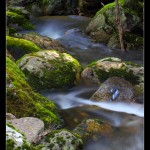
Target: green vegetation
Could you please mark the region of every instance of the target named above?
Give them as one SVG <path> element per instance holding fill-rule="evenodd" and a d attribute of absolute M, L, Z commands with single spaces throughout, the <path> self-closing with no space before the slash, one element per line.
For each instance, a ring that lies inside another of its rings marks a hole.
<path fill-rule="evenodd" d="M 115 69 L 116 68 L 111 68 L 107 71 L 100 69 L 96 69 L 94 70 L 98 76 L 98 79 L 103 82 L 104 81 L 110 77 L 116 76 L 117 77 L 121 77 L 125 79 L 133 84 L 138 84 L 139 82 L 139 77 L 134 75 L 132 70 L 129 70 L 125 68 L 121 68 Z"/>
<path fill-rule="evenodd" d="M 24 39 L 14 38 L 15 37 L 6 36 L 6 43 L 7 49 L 14 58 L 17 59 L 21 58 L 23 56 L 28 53 L 35 52 L 39 51 L 40 49 L 39 47 L 32 42 Z"/>
<path fill-rule="evenodd" d="M 8 13 L 9 12 L 15 13 L 22 16 L 29 21 L 30 17 L 29 11 L 28 13 L 26 10 L 22 10 L 16 7 L 9 7 L 8 9 Z"/>
<path fill-rule="evenodd" d="M 20 68 L 24 68 L 22 70 L 26 76 L 27 80 L 31 86 L 35 89 L 40 90 L 38 89 L 55 88 L 65 88 L 63 89 L 71 87 L 78 82 L 80 77 L 81 67 L 78 61 L 72 57 L 68 54 L 64 53 L 59 53 L 58 51 L 52 50 L 47 50 L 49 51 L 43 50 L 45 51 L 41 51 L 38 53 L 32 53 L 24 56 L 24 57 L 17 61 L 17 65 L 18 64 Z M 28 63 L 29 59 L 27 56 L 31 56 L 31 59 L 35 56 L 35 58 L 38 58 L 35 61 L 39 62 L 40 65 L 43 65 L 43 67 L 39 69 L 39 67 L 37 66 L 33 69 L 31 71 L 30 67 L 28 70 L 28 66 L 32 66 L 34 64 L 27 64 L 25 63 L 22 65 L 19 64 L 23 61 L 24 61 Z M 52 57 L 55 52 L 56 53 L 59 55 L 58 59 L 52 58 L 53 59 L 49 58 Z M 44 54 L 45 56 L 46 52 L 48 52 L 47 56 L 48 56 L 46 60 L 42 55 Z M 51 56 L 50 57 L 50 52 L 53 55 Z M 40 75 L 40 72 L 42 72 L 42 75 Z M 69 61 L 67 59 L 68 57 Z M 27 65 L 26 66 L 26 67 L 23 66 Z M 49 67 L 46 66 L 48 65 Z"/>
<path fill-rule="evenodd" d="M 55 107 L 54 103 L 46 98 L 39 94 L 34 92 L 27 82 L 25 81 L 25 77 L 21 70 L 18 67 L 13 61 L 8 58 L 6 58 L 6 76 L 7 82 L 6 86 L 7 90 L 7 112 L 11 113 L 17 117 L 29 117 L 33 116 L 38 118 L 44 121 L 45 125 L 47 126 L 50 124 L 56 124 L 60 123 L 60 120 L 57 114 L 56 105 Z"/>
<path fill-rule="evenodd" d="M 16 24 L 21 27 L 23 27 L 23 28 L 28 30 L 29 29 L 34 29 L 33 25 L 23 16 L 18 14 L 14 12 L 10 12 L 8 11 L 6 12 L 7 22 L 7 26 L 9 26 L 9 24 Z"/>

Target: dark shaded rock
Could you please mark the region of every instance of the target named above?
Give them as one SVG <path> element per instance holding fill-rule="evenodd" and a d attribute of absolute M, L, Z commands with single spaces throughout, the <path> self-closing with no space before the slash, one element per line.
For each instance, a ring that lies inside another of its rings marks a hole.
<path fill-rule="evenodd" d="M 131 83 L 122 78 L 116 77 L 111 77 L 109 78 L 103 83 L 102 84 L 96 92 L 92 95 L 91 99 L 97 101 L 112 101 L 117 102 L 115 101 L 131 102 L 135 102 L 134 88 L 133 87 Z"/>

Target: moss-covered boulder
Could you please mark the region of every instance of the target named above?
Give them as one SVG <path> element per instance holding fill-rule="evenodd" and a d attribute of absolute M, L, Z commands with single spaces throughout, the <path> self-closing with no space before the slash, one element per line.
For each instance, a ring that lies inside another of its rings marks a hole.
<path fill-rule="evenodd" d="M 83 121 L 81 121 L 83 122 L 78 125 L 77 126 L 73 131 L 75 133 L 79 134 L 83 140 L 96 140 L 98 136 L 101 136 L 106 135 L 112 132 L 113 130 L 113 129 L 109 124 L 105 122 L 100 120 L 101 119 L 87 119 Z"/>
<path fill-rule="evenodd" d="M 26 79 L 33 88 L 39 90 L 49 88 L 68 88 L 76 84 L 79 80 L 81 68 L 81 66 L 78 61 L 68 54 L 66 53 L 61 53 L 57 51 L 53 50 L 45 50 L 25 55 L 24 57 L 17 61 L 17 63 L 20 69 L 25 73 Z"/>
<path fill-rule="evenodd" d="M 92 96 L 93 97 L 89 98 L 95 101 L 110 101 L 115 102 L 119 101 L 126 102 L 135 102 L 135 93 L 133 85 L 129 82 L 122 78 L 118 77 L 111 77 L 107 79 Z"/>
<path fill-rule="evenodd" d="M 6 43 L 7 49 L 12 56 L 15 60 L 19 59 L 26 54 L 33 52 L 36 52 L 40 50 L 40 49 L 37 45 L 30 41 L 24 39 L 16 38 L 8 36 L 6 36 Z"/>
<path fill-rule="evenodd" d="M 48 149 L 54 150 L 58 149 L 56 150 L 77 150 L 81 148 L 82 146 L 82 141 L 78 135 L 78 134 L 73 133 L 70 131 L 63 129 L 59 130 L 57 130 L 53 131 L 46 136 L 44 140 L 45 142 L 43 143 L 46 143 Z"/>
<path fill-rule="evenodd" d="M 33 33 L 28 33 L 24 34 L 18 33 L 14 34 L 14 38 L 15 37 L 23 39 L 30 41 L 34 43 L 39 47 L 44 50 L 44 49 L 51 50 L 49 49 L 54 49 L 59 51 L 61 52 L 65 52 L 65 50 L 64 46 L 57 41 L 50 38 L 46 36 L 42 36 L 38 34 L 31 32 Z"/>
<path fill-rule="evenodd" d="M 119 0 L 120 16 L 121 22 L 123 26 L 124 36 L 124 41 L 127 46 L 128 51 L 129 50 L 131 49 L 133 50 L 137 50 L 139 45 L 139 48 L 140 50 L 143 45 L 143 43 L 141 43 L 141 39 L 139 40 L 136 38 L 142 38 L 143 34 L 143 3 L 138 0 Z M 89 34 L 92 38 L 94 40 L 97 42 L 102 42 L 109 45 L 111 48 L 114 47 L 116 41 L 113 40 L 113 43 L 111 37 L 115 34 L 119 35 L 118 34 L 118 30 L 115 21 L 115 2 L 114 2 L 106 5 L 97 12 L 92 21 L 91 21 L 86 29 L 87 34 Z M 129 37 L 133 36 L 132 37 L 132 38 Z M 119 46 L 116 47 L 119 48 Z M 109 44 L 112 43 L 114 44 Z M 131 46 L 132 43 L 132 48 Z"/>
<path fill-rule="evenodd" d="M 123 78 L 130 82 L 134 85 L 138 85 L 139 83 L 143 83 L 144 81 L 144 68 L 141 66 L 137 64 L 130 62 L 125 62 L 118 58 L 112 57 L 109 57 L 93 62 L 86 66 L 81 75 L 83 79 L 90 80 L 95 83 L 100 84 L 110 77 L 112 77 L 114 76 Z"/>
<path fill-rule="evenodd" d="M 60 123 L 60 120 L 57 113 L 57 109 L 53 102 L 51 101 L 39 94 L 34 92 L 25 79 L 25 75 L 23 73 L 15 63 L 7 57 L 6 58 L 6 86 L 7 94 L 6 109 L 8 113 L 12 113 L 14 115 L 18 118 L 23 117 L 36 117 L 44 121 L 45 125 L 47 126 L 51 124 L 56 124 L 56 125 Z"/>
<path fill-rule="evenodd" d="M 15 12 L 8 11 L 6 12 L 7 22 L 7 26 L 10 27 L 14 27 L 15 29 L 19 29 L 19 27 L 29 30 L 27 29 L 34 29 L 33 25 L 31 24 L 29 20 L 24 17 L 25 16 L 20 13 L 21 14 L 19 14 Z"/>

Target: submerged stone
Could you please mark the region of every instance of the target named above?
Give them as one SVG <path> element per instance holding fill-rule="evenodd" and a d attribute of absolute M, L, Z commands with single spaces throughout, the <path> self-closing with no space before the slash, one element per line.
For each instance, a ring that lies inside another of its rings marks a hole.
<path fill-rule="evenodd" d="M 98 136 L 103 136 L 108 134 L 112 132 L 113 130 L 111 126 L 107 123 L 103 121 L 102 121 L 99 119 L 87 119 L 83 121 L 78 125 L 77 126 L 73 131 L 75 133 L 79 134 L 83 140 L 96 140 Z"/>

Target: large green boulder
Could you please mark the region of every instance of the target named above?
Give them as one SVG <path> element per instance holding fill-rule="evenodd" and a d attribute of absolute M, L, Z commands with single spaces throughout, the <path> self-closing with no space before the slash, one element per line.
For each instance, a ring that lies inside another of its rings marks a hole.
<path fill-rule="evenodd" d="M 123 27 L 124 35 L 124 42 L 128 50 L 133 50 L 142 49 L 143 43 L 142 37 L 143 35 L 143 3 L 138 0 L 119 0 L 120 19 Z M 115 2 L 114 2 L 106 5 L 98 11 L 86 29 L 87 34 L 89 34 L 92 38 L 94 40 L 97 42 L 101 42 L 107 44 L 111 48 L 120 48 L 118 43 L 118 31 L 115 19 Z M 113 34 L 117 34 L 117 37 L 116 37 L 112 39 L 110 38 L 115 35 Z M 139 39 L 140 37 L 140 41 Z M 141 41 L 142 39 L 142 43 Z M 131 46 L 132 44 L 132 48 Z"/>
<path fill-rule="evenodd" d="M 70 55 L 66 53 L 61 53 L 55 50 L 45 50 L 41 51 L 25 55 L 24 57 L 17 61 L 17 63 L 20 69 L 25 73 L 26 79 L 33 88 L 39 90 L 50 88 L 67 88 L 71 87 L 76 84 L 79 80 L 80 76 L 81 66 L 77 60 L 75 59 Z"/>
<path fill-rule="evenodd" d="M 15 60 L 19 59 L 20 58 L 26 54 L 33 52 L 36 52 L 40 50 L 40 49 L 37 45 L 30 41 L 23 39 L 13 37 L 7 36 L 6 37 L 6 43 L 7 49 L 11 55 L 12 55 Z"/>
<path fill-rule="evenodd" d="M 45 124 L 47 126 L 51 124 L 59 124 L 60 122 L 60 120 L 57 113 L 57 109 L 54 103 L 43 96 L 33 91 L 32 89 L 26 81 L 25 79 L 25 75 L 23 73 L 15 63 L 7 57 L 6 58 L 6 86 L 7 94 L 6 109 L 8 113 L 12 113 L 14 115 L 18 118 L 23 117 L 36 117 L 42 120 Z"/>

